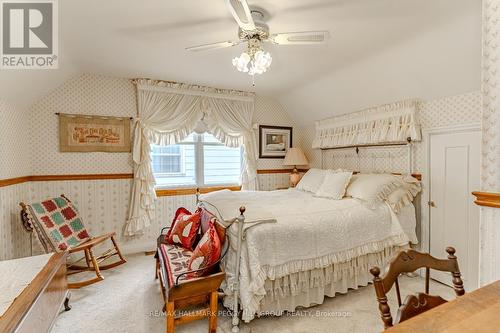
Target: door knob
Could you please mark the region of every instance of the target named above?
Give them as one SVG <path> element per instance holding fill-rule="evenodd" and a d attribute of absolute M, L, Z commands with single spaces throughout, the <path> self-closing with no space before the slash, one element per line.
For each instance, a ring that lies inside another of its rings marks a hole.
<path fill-rule="evenodd" d="M 429 206 L 435 208 L 436 206 L 435 202 L 433 201 L 429 201 L 428 204 Z"/>

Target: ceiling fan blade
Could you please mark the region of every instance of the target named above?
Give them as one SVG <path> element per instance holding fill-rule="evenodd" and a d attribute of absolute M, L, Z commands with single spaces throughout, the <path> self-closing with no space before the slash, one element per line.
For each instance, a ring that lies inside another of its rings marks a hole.
<path fill-rule="evenodd" d="M 208 50 L 217 49 L 235 46 L 236 45 L 240 45 L 241 41 L 236 42 L 228 41 L 223 41 L 225 42 L 221 42 L 206 44 L 195 46 L 190 47 L 186 48 L 186 50 L 195 52 Z"/>
<path fill-rule="evenodd" d="M 242 30 L 254 30 L 256 29 L 251 13 L 250 9 L 246 0 L 226 0 L 227 7 L 234 18 Z"/>
<path fill-rule="evenodd" d="M 310 31 L 308 32 L 300 32 L 280 33 L 271 35 L 269 39 L 274 43 L 280 45 L 288 45 L 311 44 L 316 44 L 325 42 L 329 37 L 329 31 Z"/>

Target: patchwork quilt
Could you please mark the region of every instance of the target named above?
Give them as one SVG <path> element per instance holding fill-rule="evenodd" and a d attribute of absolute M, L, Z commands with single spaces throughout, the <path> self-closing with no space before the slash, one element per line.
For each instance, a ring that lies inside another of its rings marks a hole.
<path fill-rule="evenodd" d="M 50 243 L 43 246 L 50 246 L 52 250 L 60 252 L 70 249 L 77 246 L 90 239 L 90 237 L 80 217 L 77 209 L 70 200 L 63 196 L 61 196 L 38 203 L 27 204 L 28 212 L 28 216 L 41 239 L 46 240 L 41 243 Z"/>

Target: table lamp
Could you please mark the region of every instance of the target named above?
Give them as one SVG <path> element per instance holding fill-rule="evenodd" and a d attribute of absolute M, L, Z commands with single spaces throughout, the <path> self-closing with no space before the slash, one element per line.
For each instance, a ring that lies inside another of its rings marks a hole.
<path fill-rule="evenodd" d="M 297 169 L 297 165 L 307 165 L 308 161 L 303 152 L 300 148 L 289 148 L 283 161 L 283 165 L 288 166 L 293 166 L 294 168 L 290 175 L 290 181 L 293 187 L 295 187 L 299 181 L 300 181 L 301 177 Z"/>

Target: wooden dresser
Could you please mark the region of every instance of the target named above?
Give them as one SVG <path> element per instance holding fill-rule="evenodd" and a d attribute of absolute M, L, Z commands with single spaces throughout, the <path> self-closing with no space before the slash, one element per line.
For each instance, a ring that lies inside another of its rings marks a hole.
<path fill-rule="evenodd" d="M 32 281 L 13 302 L 7 310 L 0 318 L 0 332 L 5 333 L 15 332 L 18 333 L 49 332 L 64 303 L 66 310 L 69 310 L 68 301 L 67 297 L 68 293 L 66 273 L 66 259 L 69 254 L 65 253 L 56 253 L 51 256 L 46 264 L 39 272 Z"/>

